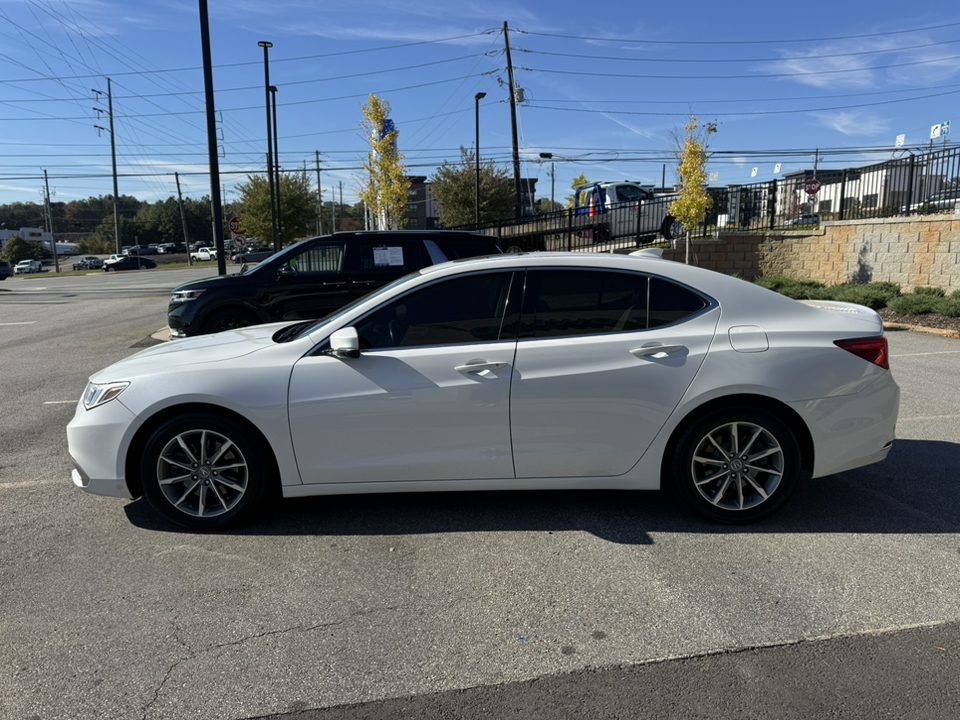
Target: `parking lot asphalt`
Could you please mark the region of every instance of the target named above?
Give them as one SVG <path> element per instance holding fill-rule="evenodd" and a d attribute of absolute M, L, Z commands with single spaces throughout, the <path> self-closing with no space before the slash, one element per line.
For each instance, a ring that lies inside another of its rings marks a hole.
<path fill-rule="evenodd" d="M 933 335 L 890 331 L 891 363 L 903 393 L 897 440 L 889 458 L 880 464 L 805 482 L 789 506 L 765 523 L 743 528 L 720 527 L 689 517 L 664 494 L 598 492 L 387 495 L 291 500 L 243 531 L 203 535 L 176 530 L 158 520 L 142 503 L 89 496 L 71 486 L 63 430 L 89 373 L 135 351 L 163 317 L 168 295 L 158 286 L 124 297 L 46 292 L 4 298 L 0 385 L 0 718 L 294 718 L 304 720 L 379 718 L 785 718 L 958 718 L 960 593 L 960 442 L 960 342 Z M 136 279 L 111 278 L 105 288 L 130 287 Z"/>

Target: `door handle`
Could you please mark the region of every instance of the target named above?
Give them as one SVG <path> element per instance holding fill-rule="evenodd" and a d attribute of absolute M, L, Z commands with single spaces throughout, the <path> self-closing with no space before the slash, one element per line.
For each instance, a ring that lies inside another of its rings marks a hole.
<path fill-rule="evenodd" d="M 658 343 L 646 343 L 642 347 L 629 351 L 637 357 L 664 356 L 686 349 L 683 344 L 665 345 Z"/>
<path fill-rule="evenodd" d="M 465 375 L 478 373 L 489 370 L 496 370 L 504 367 L 508 364 L 505 362 L 492 362 L 479 360 L 481 361 L 470 361 L 466 364 L 453 368 L 458 372 Z"/>

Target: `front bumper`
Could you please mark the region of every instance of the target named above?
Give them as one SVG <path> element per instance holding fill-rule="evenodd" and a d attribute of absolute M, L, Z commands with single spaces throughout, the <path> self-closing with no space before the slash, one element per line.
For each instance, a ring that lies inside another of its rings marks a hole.
<path fill-rule="evenodd" d="M 131 440 L 140 424 L 137 417 L 116 399 L 89 411 L 79 402 L 74 417 L 67 426 L 68 449 L 75 468 L 72 474 L 73 483 L 89 493 L 129 499 L 134 498 L 125 479 L 125 459 Z"/>

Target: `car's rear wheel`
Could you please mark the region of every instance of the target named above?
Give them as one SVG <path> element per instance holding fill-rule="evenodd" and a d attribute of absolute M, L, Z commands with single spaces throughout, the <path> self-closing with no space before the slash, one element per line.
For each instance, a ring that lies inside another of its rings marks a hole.
<path fill-rule="evenodd" d="M 141 463 L 141 478 L 145 497 L 157 511 L 178 525 L 195 530 L 214 530 L 228 527 L 250 518 L 261 506 L 275 480 L 267 448 L 249 430 L 229 419 L 206 413 L 193 413 L 167 421 L 152 434 L 145 447 Z"/>
<path fill-rule="evenodd" d="M 203 334 L 213 333 L 245 327 L 256 324 L 260 321 L 252 312 L 246 309 L 237 307 L 230 307 L 228 308 L 222 308 L 214 312 L 204 324 L 203 329 Z"/>
<path fill-rule="evenodd" d="M 680 497 L 698 513 L 714 521 L 731 524 L 738 524 L 756 521 L 778 510 L 787 500 L 797 485 L 801 469 L 800 449 L 796 439 L 789 427 L 768 412 L 750 408 L 732 408 L 710 414 L 697 421 L 684 432 L 677 443 L 672 462 L 673 485 Z"/>
<path fill-rule="evenodd" d="M 683 224 L 673 217 L 668 215 L 664 220 L 661 227 L 661 233 L 666 240 L 672 240 L 682 237 L 685 231 Z"/>
<path fill-rule="evenodd" d="M 106 268 L 106 272 L 115 272 L 116 270 L 116 268 L 111 266 L 109 266 Z"/>

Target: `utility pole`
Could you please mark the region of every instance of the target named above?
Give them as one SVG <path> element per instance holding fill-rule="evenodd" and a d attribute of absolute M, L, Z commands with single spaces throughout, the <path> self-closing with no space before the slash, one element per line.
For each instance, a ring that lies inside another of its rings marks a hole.
<path fill-rule="evenodd" d="M 504 21 L 504 32 L 508 72 L 511 116 L 515 192 L 515 217 L 519 218 L 521 214 L 521 197 L 520 168 L 516 111 L 516 98 L 514 74 L 511 57 L 508 31 L 508 23 Z"/>
<path fill-rule="evenodd" d="M 212 227 L 213 237 L 217 253 L 218 276 L 226 276 L 226 262 L 224 248 L 222 202 L 221 204 L 219 161 L 216 126 L 216 114 L 214 96 L 213 71 L 208 15 L 207 0 L 199 0 L 199 6 L 202 54 L 204 71 L 205 101 L 211 193 L 211 202 L 213 218 Z"/>
<path fill-rule="evenodd" d="M 340 228 L 342 231 L 343 200 L 342 187 L 342 180 L 339 183 L 339 201 L 341 216 Z"/>
<path fill-rule="evenodd" d="M 320 169 L 319 150 L 315 151 L 316 162 L 317 184 L 317 234 L 322 236 L 322 199 L 321 180 Z"/>
<path fill-rule="evenodd" d="M 112 103 L 112 89 L 111 80 L 108 76 L 107 81 L 107 86 L 109 119 L 111 143 L 113 181 L 113 197 L 114 213 L 116 254 L 122 253 L 122 245 L 121 226 L 118 202 L 119 204 L 115 137 L 114 126 L 114 117 Z"/>
<path fill-rule="evenodd" d="M 190 253 L 188 229 L 183 202 L 180 182 L 179 179 L 179 173 L 175 171 L 175 176 L 178 194 L 178 201 L 184 239 L 184 245 L 187 252 L 188 260 L 188 264 L 192 266 L 193 264 L 193 259 Z"/>
<path fill-rule="evenodd" d="M 47 170 L 44 168 L 45 196 L 46 231 L 50 233 L 51 241 L 51 248 L 54 259 L 56 273 L 60 273 L 58 254 L 56 246 L 56 241 L 54 235 L 54 230 L 50 200 L 49 184 Z"/>

